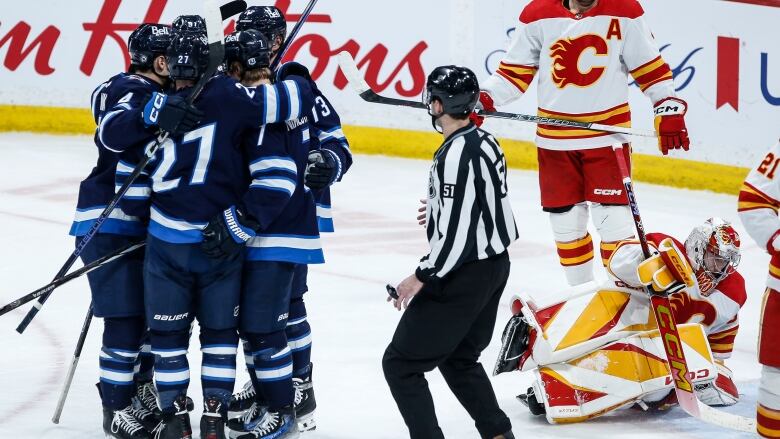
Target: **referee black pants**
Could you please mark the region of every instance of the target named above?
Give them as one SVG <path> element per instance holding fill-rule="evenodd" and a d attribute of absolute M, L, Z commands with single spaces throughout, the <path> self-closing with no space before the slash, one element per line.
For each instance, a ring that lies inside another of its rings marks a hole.
<path fill-rule="evenodd" d="M 505 252 L 492 258 L 465 264 L 449 276 L 438 291 L 422 291 L 412 302 L 401 318 L 393 338 L 383 357 L 383 370 L 393 396 L 413 439 L 435 439 L 444 438 L 437 421 L 432 398 L 424 373 L 438 367 L 449 387 L 473 419 L 482 438 L 492 438 L 511 430 L 510 420 L 499 407 L 489 379 L 478 360 L 481 353 L 488 345 L 492 337 L 499 300 L 507 282 L 510 265 L 508 256 Z"/>

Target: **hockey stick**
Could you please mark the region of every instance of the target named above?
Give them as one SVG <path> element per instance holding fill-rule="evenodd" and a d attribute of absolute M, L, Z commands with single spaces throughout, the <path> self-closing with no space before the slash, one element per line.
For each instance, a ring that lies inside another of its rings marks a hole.
<path fill-rule="evenodd" d="M 93 315 L 93 306 L 91 303 L 85 318 L 69 369 L 64 381 L 55 411 L 51 420 L 55 424 L 59 423 L 66 399 L 70 389 L 85 341 L 87 335 L 90 327 Z"/>
<path fill-rule="evenodd" d="M 83 275 L 87 274 L 104 266 L 144 246 L 145 242 L 139 242 L 122 248 L 112 253 L 106 255 L 64 276 L 58 278 L 48 284 L 9 303 L 0 308 L 0 316 L 8 313 L 39 297 L 50 294 L 55 289 Z"/>
<path fill-rule="evenodd" d="M 223 21 L 241 13 L 247 9 L 247 2 L 243 0 L 233 0 L 219 7 L 220 11 L 221 17 Z"/>
<path fill-rule="evenodd" d="M 291 44 L 292 40 L 296 37 L 304 23 L 305 23 L 318 0 L 311 0 L 302 13 L 298 21 L 291 31 L 278 51 L 276 56 L 270 66 L 270 71 L 275 71 L 280 64 L 283 58 L 287 52 Z"/>
<path fill-rule="evenodd" d="M 646 287 L 645 291 L 649 295 L 651 306 L 662 340 L 668 363 L 675 387 L 676 396 L 681 408 L 689 414 L 694 417 L 711 424 L 740 431 L 755 432 L 756 424 L 754 419 L 749 418 L 717 410 L 699 401 L 694 392 L 694 388 L 689 376 L 689 369 L 671 305 L 667 294 L 654 292 L 650 287 Z M 639 209 L 633 185 L 623 153 L 624 149 L 622 144 L 614 144 L 613 148 L 634 221 L 639 241 L 645 258 L 651 258 L 651 254 Z"/>
<path fill-rule="evenodd" d="M 139 176 L 147 165 L 154 157 L 160 146 L 168 140 L 170 133 L 166 132 L 161 132 L 155 142 L 146 152 L 144 157 L 129 176 L 122 186 L 117 191 L 114 197 L 89 229 L 60 270 L 55 276 L 55 280 L 65 275 L 81 254 L 86 246 L 92 239 L 99 229 L 127 192 L 132 184 Z M 224 58 L 224 39 L 220 9 L 216 4 L 215 0 L 207 0 L 204 6 L 209 48 L 209 57 L 208 66 L 201 77 L 194 86 L 190 94 L 186 99 L 188 103 L 192 104 L 208 81 L 213 77 Z M 16 329 L 20 334 L 24 332 L 51 294 L 45 294 L 39 298 Z M 231 7 L 232 12 L 238 9 Z"/>
<path fill-rule="evenodd" d="M 656 132 L 616 126 L 536 116 L 503 112 L 492 112 L 478 111 L 478 115 L 489 118 L 503 119 L 562 127 L 573 128 L 645 137 L 656 137 Z M 373 91 L 363 78 L 351 54 L 345 51 L 338 54 L 338 63 L 348 82 L 352 85 L 363 100 L 374 103 L 415 108 L 427 110 L 427 106 L 422 102 L 385 97 L 380 95 Z"/>

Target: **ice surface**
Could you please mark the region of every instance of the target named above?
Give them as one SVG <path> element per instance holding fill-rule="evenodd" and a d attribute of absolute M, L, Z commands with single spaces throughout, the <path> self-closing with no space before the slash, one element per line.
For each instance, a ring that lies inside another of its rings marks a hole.
<path fill-rule="evenodd" d="M 325 238 L 327 265 L 312 267 L 306 299 L 314 340 L 315 385 L 318 403 L 316 431 L 304 435 L 310 438 L 403 438 L 407 432 L 385 383 L 381 369 L 381 357 L 401 314 L 385 303 L 385 283 L 398 281 L 410 273 L 427 248 L 423 230 L 415 222 L 418 199 L 426 195 L 428 162 L 375 156 L 356 156 L 355 165 L 333 193 L 337 234 Z M 82 278 L 58 290 L 23 336 L 13 331 L 28 307 L 0 318 L 0 436 L 18 438 L 102 438 L 100 402 L 94 384 L 98 378 L 98 354 L 102 322 L 95 320 L 59 426 L 49 422 L 89 301 L 87 282 Z M 4 304 L 48 282 L 72 250 L 72 239 L 67 236 L 80 181 L 92 168 L 96 153 L 90 137 L 61 137 L 21 134 L 2 134 L 0 138 L 0 299 Z M 711 215 L 737 221 L 736 227 L 742 234 L 744 252 L 740 269 L 747 281 L 749 299 L 742 312 L 742 323 L 733 358 L 727 363 L 734 371 L 744 399 L 729 411 L 752 415 L 760 369 L 755 360 L 759 310 L 769 258 L 746 236 L 736 217 L 736 197 L 638 184 L 638 198 L 648 231 L 664 231 L 684 240 L 691 228 Z M 482 357 L 487 370 L 491 370 L 497 353 L 500 333 L 509 316 L 509 298 L 520 290 L 547 301 L 566 284 L 557 262 L 547 217 L 540 209 L 536 173 L 513 170 L 509 173 L 510 194 L 521 237 L 511 248 L 513 269 L 500 309 L 494 339 Z M 695 421 L 679 409 L 656 415 L 628 412 L 570 426 L 550 426 L 542 418 L 533 418 L 515 398 L 530 383 L 531 376 L 512 372 L 492 379 L 500 404 L 511 418 L 517 438 L 634 438 L 638 437 L 733 438 L 740 435 Z M 428 375 L 442 428 L 448 438 L 477 438 L 472 421 L 451 394 L 436 371 Z M 200 403 L 198 341 L 193 337 L 190 359 L 193 369 L 190 395 Z M 192 420 L 197 430 L 198 410 Z M 246 376 L 242 371 L 238 387 Z"/>

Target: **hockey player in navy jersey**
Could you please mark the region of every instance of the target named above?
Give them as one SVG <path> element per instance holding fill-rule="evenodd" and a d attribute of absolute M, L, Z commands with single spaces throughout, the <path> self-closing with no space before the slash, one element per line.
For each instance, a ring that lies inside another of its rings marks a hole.
<path fill-rule="evenodd" d="M 314 192 L 319 232 L 333 232 L 333 225 L 330 210 L 330 185 L 339 180 L 352 164 L 352 158 L 347 141 L 342 131 L 339 116 L 311 79 L 306 68 L 297 63 L 286 63 L 277 71 L 277 79 L 292 74 L 299 74 L 309 79 L 315 95 L 315 105 L 311 114 L 309 124 L 311 141 L 307 167 L 304 173 L 304 184 Z M 307 289 L 308 264 L 298 263 L 295 268 L 286 334 L 292 354 L 293 380 L 295 387 L 295 406 L 300 428 L 306 430 L 315 428 L 313 416 L 316 407 L 311 378 L 311 333 L 303 297 Z M 263 33 L 270 42 L 272 61 L 286 38 L 286 21 L 282 11 L 272 6 L 252 6 L 242 13 L 237 22 L 237 30 L 255 29 Z M 231 412 L 239 413 L 251 406 L 255 397 L 253 382 L 248 382 L 242 391 L 236 394 L 231 402 Z M 252 365 L 249 361 L 247 365 L 251 375 Z"/>
<path fill-rule="evenodd" d="M 256 397 L 254 407 L 243 416 L 228 423 L 232 437 L 252 439 L 297 437 L 298 431 L 294 407 L 295 395 L 292 378 L 292 356 L 285 332 L 296 264 L 323 263 L 316 218 L 316 209 L 312 193 L 303 184 L 310 144 L 309 113 L 304 117 L 286 122 L 267 125 L 246 139 L 248 151 L 253 151 L 250 169 L 255 195 L 244 209 L 258 221 L 257 235 L 250 240 L 244 272 L 241 300 L 240 331 L 246 341 L 245 352 L 249 352 L 250 372 L 261 397 Z M 226 39 L 227 71 L 248 88 L 270 83 L 270 53 L 267 41 L 261 32 L 253 30 L 235 32 Z M 203 245 L 219 249 L 224 245 L 221 241 L 208 239 Z M 276 81 L 283 84 L 285 77 Z"/>
<path fill-rule="evenodd" d="M 151 411 L 142 408 L 141 404 L 132 405 L 131 401 L 137 389 L 141 396 L 150 384 L 153 358 L 149 353 L 142 354 L 142 339 L 145 333 L 143 298 L 143 251 L 138 251 L 116 261 L 101 269 L 88 274 L 95 317 L 104 318 L 103 342 L 100 357 L 100 380 L 99 387 L 104 413 L 103 429 L 108 438 L 149 438 L 149 429 L 156 423 Z M 116 170 L 131 172 L 127 165 L 121 162 L 104 135 L 111 130 L 109 126 L 123 117 L 132 104 L 145 96 L 161 91 L 168 81 L 168 72 L 164 52 L 171 40 L 171 30 L 169 26 L 154 24 L 143 24 L 130 35 L 128 42 L 131 64 L 128 72 L 116 75 L 96 88 L 91 97 L 92 114 L 98 127 L 95 136 L 95 143 L 98 149 L 98 161 L 91 173 L 80 185 L 77 210 L 70 232 L 79 241 L 88 231 L 114 195 Z M 146 232 L 145 218 L 128 214 L 119 209 L 115 209 L 80 255 L 86 264 L 142 238 Z M 136 365 L 140 372 L 133 375 Z M 138 194 L 133 188 L 131 195 Z"/>
<path fill-rule="evenodd" d="M 303 110 L 313 106 L 310 87 L 304 79 L 292 77 L 274 86 L 246 88 L 227 76 L 217 75 L 207 83 L 195 104 L 204 113 L 197 128 L 175 135 L 160 148 L 148 175 L 142 175 L 137 182 L 139 189 L 144 185 L 151 194 L 151 206 L 141 200 L 125 199 L 122 205 L 132 212 L 150 209 L 150 221 L 144 272 L 146 312 L 151 328 L 152 352 L 156 354 L 155 377 L 163 420 L 157 432 L 160 438 L 184 438 L 189 430 L 189 419 L 182 405 L 189 381 L 189 365 L 186 357 L 191 322 L 197 318 L 201 330 L 200 337 L 203 362 L 201 378 L 204 395 L 204 414 L 201 420 L 201 437 L 223 438 L 227 404 L 234 385 L 240 286 L 245 244 L 254 234 L 259 221 L 251 217 L 243 206 L 252 206 L 257 189 L 250 186 L 248 161 L 252 151 L 245 150 L 243 138 L 264 124 L 300 118 Z M 152 122 L 157 106 L 164 108 L 171 100 L 189 95 L 188 89 L 205 69 L 208 59 L 207 40 L 198 34 L 188 33 L 177 37 L 168 49 L 167 56 L 171 76 L 178 90 L 169 96 L 157 92 L 152 96 L 150 105 L 143 108 L 143 121 Z M 208 242 L 221 242 L 221 247 L 209 247 Z"/>

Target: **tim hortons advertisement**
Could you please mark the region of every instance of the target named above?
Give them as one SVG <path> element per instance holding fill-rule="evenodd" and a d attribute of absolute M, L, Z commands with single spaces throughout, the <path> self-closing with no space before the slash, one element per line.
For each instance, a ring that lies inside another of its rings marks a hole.
<path fill-rule="evenodd" d="M 321 88 L 328 94 L 348 124 L 422 130 L 430 129 L 429 117 L 419 110 L 382 107 L 360 101 L 336 66 L 336 55 L 343 50 L 354 55 L 368 83 L 377 91 L 389 96 L 418 100 L 424 87 L 426 74 L 437 65 L 457 63 L 471 66 L 482 79 L 495 70 L 511 39 L 520 12 L 528 0 L 436 0 L 422 1 L 400 0 L 393 3 L 321 0 L 287 55 L 308 66 Z M 688 125 L 694 144 L 686 158 L 743 166 L 750 166 L 780 135 L 780 48 L 777 43 L 776 23 L 780 21 L 780 7 L 768 6 L 769 1 L 665 0 L 641 1 L 660 51 L 674 72 L 677 94 L 689 103 Z M 4 2 L 0 9 L 0 104 L 78 107 L 87 107 L 91 89 L 127 65 L 126 42 L 129 32 L 142 22 L 171 22 L 177 15 L 199 13 L 202 2 L 179 0 L 40 0 L 33 2 Z M 635 128 L 652 129 L 652 105 L 633 83 L 630 98 Z M 532 141 L 535 127 L 527 124 L 491 121 L 490 129 L 504 137 Z M 284 11 L 292 27 L 307 2 L 300 0 L 278 0 L 274 4 Z M 536 113 L 535 85 L 531 85 L 525 97 L 505 110 L 530 114 Z M 586 52 L 578 60 L 578 70 L 585 72 L 598 67 L 598 58 Z M 656 153 L 653 139 L 637 140 L 634 145 L 641 152 Z M 226 31 L 233 30 L 233 21 L 225 21 Z"/>

